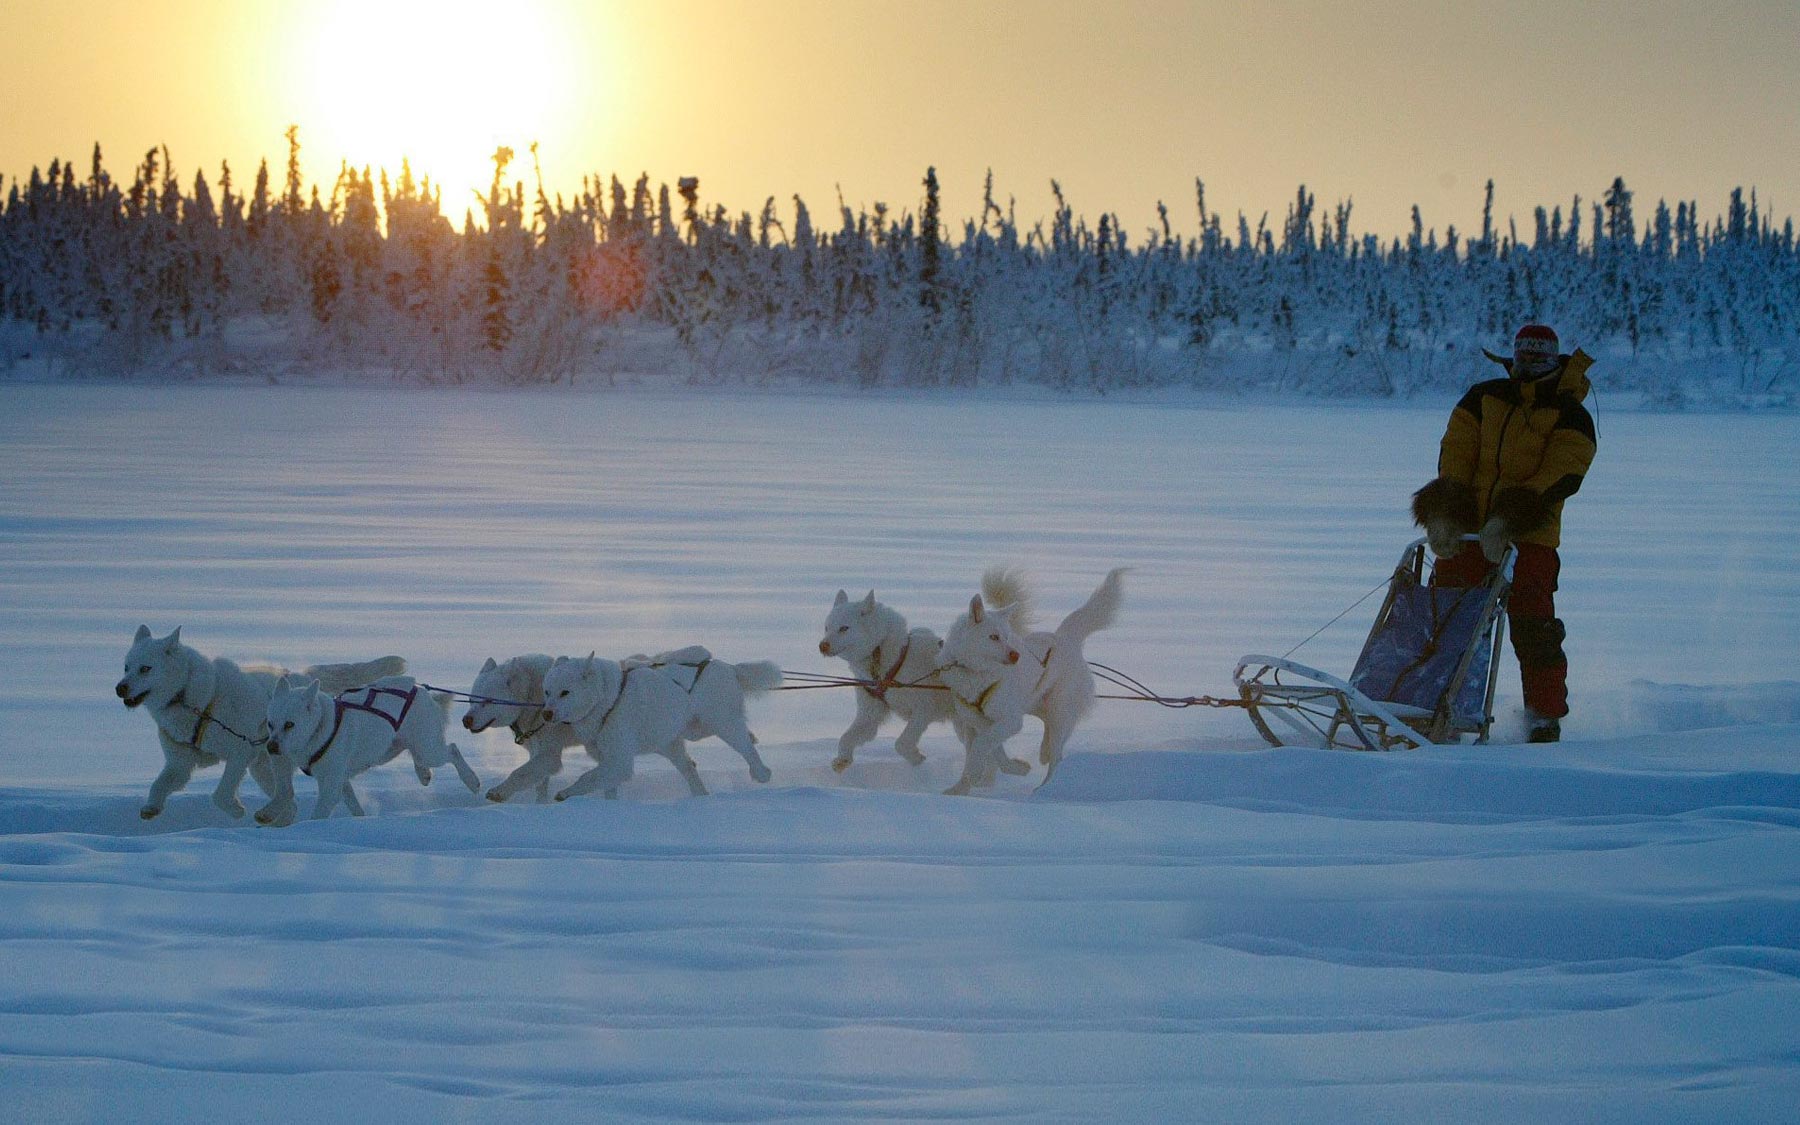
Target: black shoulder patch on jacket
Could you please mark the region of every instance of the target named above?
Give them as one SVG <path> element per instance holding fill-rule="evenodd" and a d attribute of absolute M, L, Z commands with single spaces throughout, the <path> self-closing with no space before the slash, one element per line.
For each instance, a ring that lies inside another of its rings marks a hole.
<path fill-rule="evenodd" d="M 1597 443 L 1597 433 L 1592 416 L 1581 403 L 1573 399 L 1565 399 L 1557 424 L 1558 428 L 1573 430 L 1585 436 L 1591 441 Z"/>
<path fill-rule="evenodd" d="M 1543 498 L 1546 504 L 1555 504 L 1565 500 L 1576 493 L 1580 488 L 1584 478 L 1579 474 L 1569 473 L 1560 478 L 1544 491 Z"/>

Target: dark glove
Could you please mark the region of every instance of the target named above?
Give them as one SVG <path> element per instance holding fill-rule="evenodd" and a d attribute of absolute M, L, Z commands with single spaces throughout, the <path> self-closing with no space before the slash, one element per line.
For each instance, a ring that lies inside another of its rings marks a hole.
<path fill-rule="evenodd" d="M 1440 557 L 1452 557 L 1461 550 L 1462 536 L 1475 531 L 1477 506 L 1473 489 L 1464 483 L 1439 476 L 1414 493 L 1412 500 L 1412 513 L 1416 524 L 1426 529 L 1428 541 L 1433 552 Z"/>

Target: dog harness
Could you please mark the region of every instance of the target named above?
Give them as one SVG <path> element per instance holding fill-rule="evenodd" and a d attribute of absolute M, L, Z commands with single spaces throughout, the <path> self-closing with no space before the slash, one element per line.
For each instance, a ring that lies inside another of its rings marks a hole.
<path fill-rule="evenodd" d="M 520 719 L 509 725 L 513 732 L 515 744 L 524 745 L 533 737 L 551 724 L 548 720 L 540 721 L 536 727 L 526 731 L 522 726 L 525 716 L 522 712 Z M 536 709 L 541 713 L 542 707 Z"/>
<path fill-rule="evenodd" d="M 649 665 L 635 665 L 630 668 L 622 668 L 618 689 L 613 700 L 609 703 L 596 726 L 596 730 L 603 725 L 621 703 L 630 673 L 641 667 L 649 667 Z M 600 708 L 597 703 L 590 711 L 566 721 L 565 725 L 573 726 L 576 722 L 580 722 Z"/>
<path fill-rule="evenodd" d="M 897 677 L 907 658 L 910 648 L 910 636 L 903 646 L 899 655 L 890 668 L 872 685 L 862 685 L 862 689 L 882 703 L 886 703 L 886 693 L 898 684 Z M 874 671 L 876 666 L 872 665 L 870 671 Z"/>
<path fill-rule="evenodd" d="M 987 686 L 975 699 L 970 700 L 951 688 L 953 697 L 959 702 L 972 709 L 984 718 L 988 718 L 985 709 L 993 695 L 1004 679 L 1004 674 Z M 1054 650 L 1054 645 L 1046 650 L 1042 663 L 1042 672 L 1032 692 L 1033 697 L 1038 694 L 1048 673 L 1048 665 Z M 973 671 L 966 665 L 957 663 L 945 667 L 958 667 Z"/>
<path fill-rule="evenodd" d="M 397 734 L 421 690 L 419 685 L 406 689 L 373 686 L 354 690 L 334 697 L 334 717 L 331 733 L 325 742 L 301 768 L 303 773 L 310 777 L 313 768 L 330 749 L 339 733 L 346 712 L 357 711 L 372 714 L 389 724 Z M 398 714 L 392 714 L 377 705 L 377 697 L 390 696 L 398 700 Z M 359 691 L 362 697 L 357 699 L 350 698 Z"/>
<path fill-rule="evenodd" d="M 660 671 L 667 668 L 688 668 L 693 670 L 693 680 L 683 687 L 684 691 L 691 695 L 695 688 L 701 675 L 711 662 L 713 658 L 709 657 L 697 662 L 688 662 L 678 661 L 637 665 L 633 667 L 649 667 Z M 670 678 L 675 679 L 672 674 L 665 672 Z M 679 680 L 674 681 L 680 686 Z"/>
<path fill-rule="evenodd" d="M 199 753 L 205 753 L 201 745 L 207 727 L 214 723 L 212 712 L 218 701 L 216 696 L 202 710 L 195 712 L 197 716 L 193 731 L 188 740 L 176 744 Z M 195 710 L 185 703 L 185 690 L 170 701 L 169 707 L 178 707 L 191 711 Z"/>
<path fill-rule="evenodd" d="M 182 742 L 171 739 L 174 744 L 201 754 L 209 754 L 202 747 L 203 738 L 210 727 L 217 727 L 250 746 L 262 746 L 268 741 L 266 737 L 253 738 L 235 729 L 225 722 L 213 716 L 213 711 L 219 700 L 216 695 L 202 710 L 196 710 L 185 702 L 185 689 L 166 705 L 170 708 L 180 708 L 196 715 L 196 723 L 188 741 Z"/>

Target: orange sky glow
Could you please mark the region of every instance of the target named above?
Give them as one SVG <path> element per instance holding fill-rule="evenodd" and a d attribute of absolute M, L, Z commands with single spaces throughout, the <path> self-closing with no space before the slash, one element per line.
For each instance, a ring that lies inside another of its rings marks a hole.
<path fill-rule="evenodd" d="M 698 175 L 704 202 L 754 212 L 772 195 L 786 217 L 797 192 L 827 227 L 838 202 L 917 212 L 925 167 L 936 165 L 952 230 L 977 213 L 986 171 L 1027 227 L 1053 209 L 1052 178 L 1089 223 L 1110 210 L 1139 242 L 1165 202 L 1177 233 L 1195 232 L 1194 178 L 1204 178 L 1212 210 L 1278 222 L 1301 182 L 1326 206 L 1353 199 L 1352 229 L 1391 236 L 1407 230 L 1414 202 L 1431 228 L 1477 226 L 1486 179 L 1497 181 L 1496 214 L 1530 229 L 1532 207 L 1593 199 L 1618 175 L 1639 194 L 1641 215 L 1658 199 L 1698 201 L 1704 216 L 1722 211 L 1732 186 L 1752 187 L 1782 216 L 1800 199 L 1800 5 L 1754 0 L 1586 4 L 1282 0 L 1253 4 L 1166 0 L 745 0 L 627 3 L 610 0 L 516 0 L 504 6 L 457 0 L 167 0 L 163 2 L 0 0 L 8 33 L 0 50 L 0 174 L 9 182 L 60 156 L 84 168 L 97 140 L 115 176 L 126 176 L 149 147 L 167 145 L 184 182 L 228 159 L 241 186 L 265 157 L 279 180 L 287 125 L 299 125 L 306 177 L 328 189 L 342 160 L 397 171 L 403 156 L 444 188 L 445 211 L 459 223 L 503 143 L 519 153 L 509 177 L 531 178 L 529 147 L 538 142 L 547 188 L 571 195 L 589 172 L 670 183 Z"/>

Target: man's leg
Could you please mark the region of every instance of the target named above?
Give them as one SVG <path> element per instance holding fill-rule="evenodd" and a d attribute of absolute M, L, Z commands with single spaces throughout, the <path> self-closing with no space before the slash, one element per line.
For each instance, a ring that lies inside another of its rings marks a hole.
<path fill-rule="evenodd" d="M 1520 543 L 1508 608 L 1513 647 L 1519 663 L 1524 700 L 1533 728 L 1531 733 L 1534 740 L 1553 741 L 1558 732 L 1556 721 L 1568 714 L 1567 689 L 1567 661 L 1563 646 L 1566 633 L 1563 621 L 1556 617 L 1553 596 L 1558 584 L 1560 558 L 1554 549 L 1531 543 Z"/>

